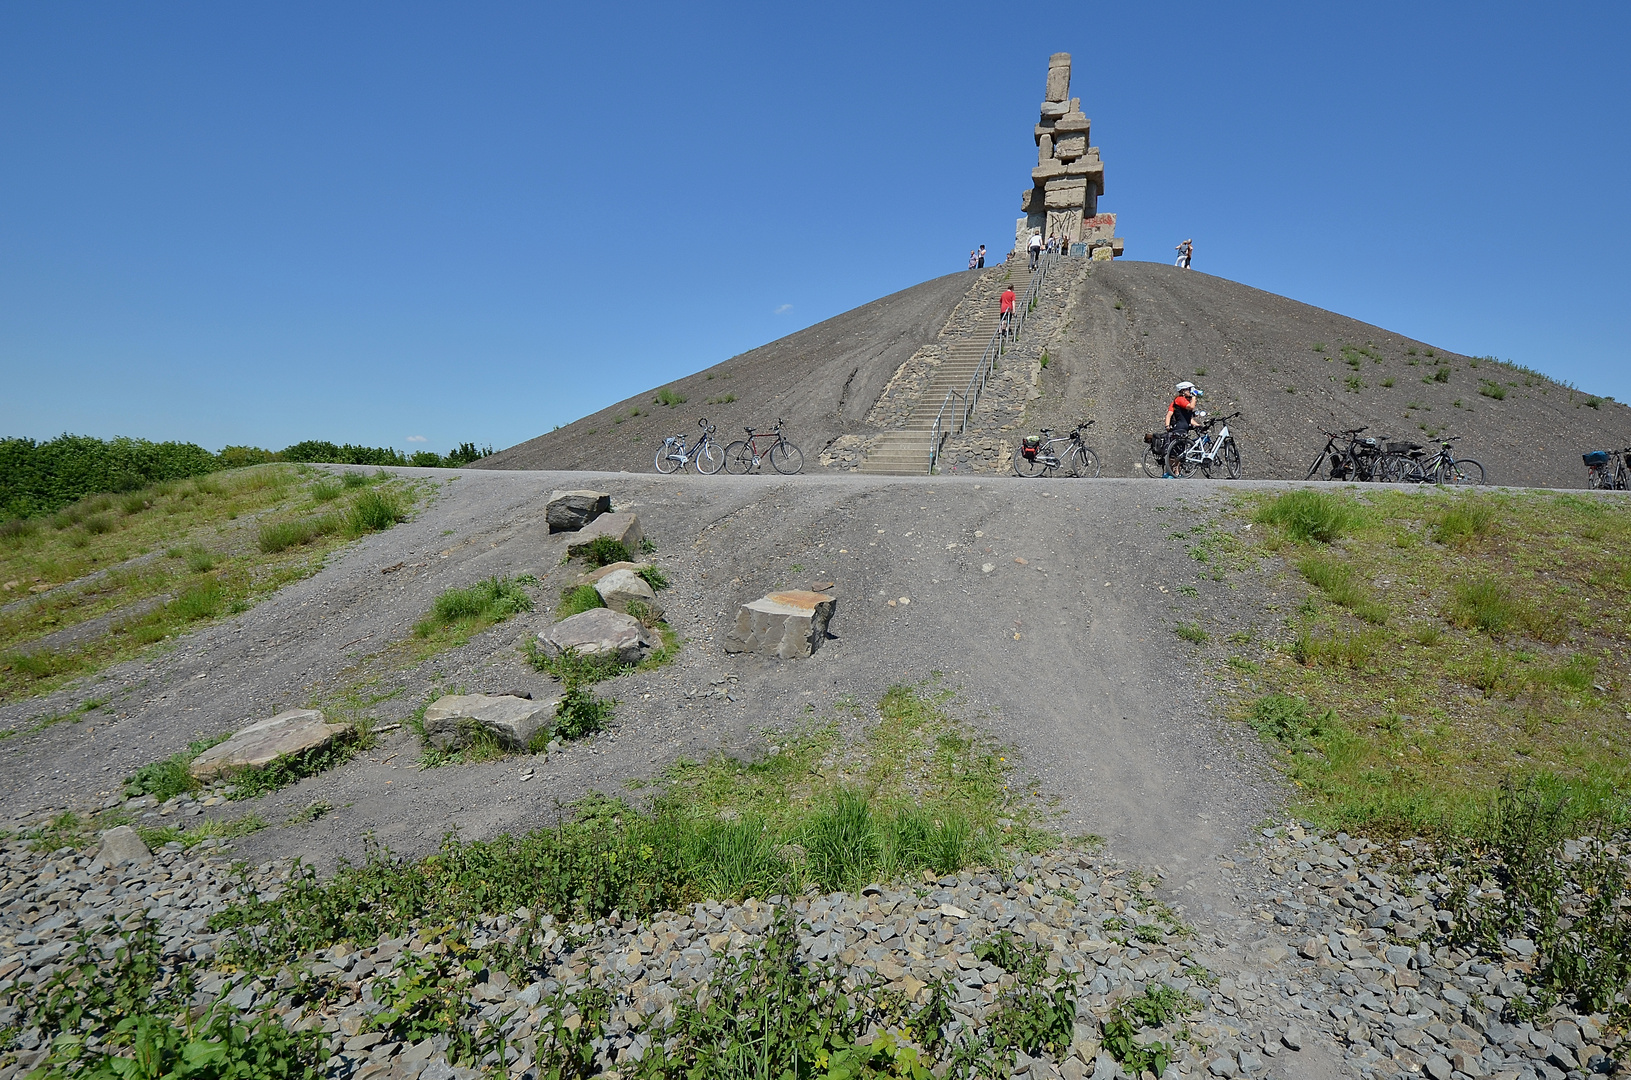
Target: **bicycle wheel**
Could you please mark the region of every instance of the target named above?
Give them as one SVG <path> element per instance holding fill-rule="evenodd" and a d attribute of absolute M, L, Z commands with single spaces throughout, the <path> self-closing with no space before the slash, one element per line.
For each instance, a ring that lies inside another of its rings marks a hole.
<path fill-rule="evenodd" d="M 697 449 L 696 461 L 699 472 L 708 475 L 716 474 L 725 463 L 726 457 L 724 450 L 716 443 L 709 439 Z"/>
<path fill-rule="evenodd" d="M 1033 478 L 1041 475 L 1046 470 L 1046 465 L 1037 457 L 1027 457 L 1020 449 L 1016 449 L 1013 458 L 1013 467 L 1018 476 L 1026 478 Z"/>
<path fill-rule="evenodd" d="M 736 475 L 746 474 L 754 469 L 754 460 L 751 448 L 745 440 L 738 440 L 727 445 L 724 452 L 725 456 L 725 466 L 728 473 Z"/>
<path fill-rule="evenodd" d="M 675 448 L 672 443 L 666 442 L 657 453 L 654 462 L 656 471 L 663 474 L 670 474 L 683 467 L 683 461 L 675 460 Z"/>
<path fill-rule="evenodd" d="M 1186 442 L 1176 442 L 1168 451 L 1167 471 L 1175 478 L 1189 478 L 1195 475 L 1197 468 L 1197 463 L 1190 458 L 1188 452 L 1191 446 Z"/>
<path fill-rule="evenodd" d="M 1225 443 L 1220 455 L 1228 479 L 1240 479 L 1242 474 L 1241 457 L 1235 439 L 1231 438 Z"/>
<path fill-rule="evenodd" d="M 783 439 L 772 446 L 768 454 L 769 462 L 777 472 L 786 475 L 798 474 L 802 471 L 803 463 L 802 452 L 793 444 Z"/>
<path fill-rule="evenodd" d="M 1450 462 L 1445 470 L 1445 483 L 1458 486 L 1482 486 L 1485 482 L 1484 468 L 1477 462 L 1470 459 L 1461 459 Z"/>
<path fill-rule="evenodd" d="M 1160 460 L 1151 448 L 1147 447 L 1142 458 L 1141 466 L 1146 476 L 1150 478 L 1160 478 L 1163 474 Z"/>
<path fill-rule="evenodd" d="M 1311 480 L 1315 478 L 1326 461 L 1327 453 L 1322 451 L 1313 462 L 1305 477 L 1305 480 Z"/>
<path fill-rule="evenodd" d="M 1081 445 L 1073 448 L 1062 463 L 1062 471 L 1068 476 L 1075 477 L 1096 478 L 1101 475 L 1101 466 L 1097 455 L 1091 448 Z"/>

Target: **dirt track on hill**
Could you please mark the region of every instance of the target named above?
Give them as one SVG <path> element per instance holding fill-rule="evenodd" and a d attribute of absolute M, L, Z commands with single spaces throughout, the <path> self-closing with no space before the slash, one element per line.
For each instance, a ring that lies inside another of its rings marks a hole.
<path fill-rule="evenodd" d="M 1128 481 L 1033 482 L 805 476 L 791 479 L 470 472 L 450 481 L 419 518 L 343 551 L 316 577 L 289 587 L 239 618 L 204 630 L 148 664 L 126 664 L 79 688 L 4 710 L 0 724 L 13 727 L 95 696 L 113 703 L 87 719 L 9 740 L 0 751 L 0 809 L 13 816 L 64 803 L 66 795 L 108 790 L 134 768 L 182 749 L 188 740 L 287 708 L 319 703 L 367 674 L 365 658 L 404 636 L 441 590 L 496 574 L 536 573 L 541 608 L 419 665 L 388 674 L 369 694 L 398 693 L 370 709 L 382 723 L 404 718 L 439 690 L 545 691 L 551 684 L 527 665 L 515 646 L 550 620 L 546 608 L 575 569 L 560 566 L 566 536 L 547 534 L 541 517 L 550 488 L 600 485 L 639 514 L 672 586 L 661 598 L 687 642 L 675 664 L 606 684 L 621 703 L 612 732 L 551 757 L 531 783 L 519 780 L 525 759 L 420 771 L 407 769 L 418 749 L 405 727 L 350 764 L 270 796 L 219 808 L 223 817 L 254 810 L 274 824 L 315 799 L 337 808 L 320 822 L 271 828 L 239 842 L 245 855 L 299 854 L 322 863 L 360 854 L 366 834 L 405 854 L 424 853 L 450 828 L 472 838 L 552 822 L 560 804 L 593 789 L 620 794 L 627 779 L 650 777 L 679 756 L 762 752 L 765 732 L 836 712 L 841 698 L 873 705 L 891 685 L 935 680 L 960 692 L 960 711 L 1015 747 L 1043 793 L 1059 796 L 1062 828 L 1106 836 L 1122 856 L 1167 867 L 1181 882 L 1242 841 L 1280 797 L 1251 740 L 1218 718 L 1191 648 L 1172 633 L 1179 619 L 1236 623 L 1266 617 L 1239 599 L 1250 591 L 1205 579 L 1172 530 L 1215 519 L 1212 485 Z M 813 579 L 835 580 L 839 606 L 828 645 L 804 662 L 725 655 L 718 643 L 740 602 Z M 718 686 L 735 700 L 701 697 Z"/>

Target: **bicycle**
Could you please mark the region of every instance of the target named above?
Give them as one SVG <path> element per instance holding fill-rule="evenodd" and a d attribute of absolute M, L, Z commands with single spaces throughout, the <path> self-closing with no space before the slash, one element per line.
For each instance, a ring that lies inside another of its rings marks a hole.
<path fill-rule="evenodd" d="M 1240 446 L 1228 427 L 1228 422 L 1239 417 L 1241 413 L 1231 413 L 1226 416 L 1218 416 L 1193 426 L 1187 432 L 1166 435 L 1166 448 L 1158 455 L 1153 444 L 1156 436 L 1150 436 L 1151 447 L 1143 453 L 1143 470 L 1147 476 L 1172 476 L 1178 480 L 1186 480 L 1197 473 L 1212 481 L 1212 468 L 1221 468 L 1229 480 L 1240 480 Z M 1223 430 L 1212 436 L 1212 424 L 1223 424 Z"/>
<path fill-rule="evenodd" d="M 697 423 L 702 432 L 696 444 L 688 448 L 685 435 L 681 433 L 667 437 L 655 457 L 655 468 L 659 473 L 670 474 L 678 470 L 683 470 L 694 460 L 699 472 L 708 475 L 717 473 L 725 461 L 725 453 L 712 437 L 717 429 L 704 418 L 700 418 Z"/>
<path fill-rule="evenodd" d="M 1101 475 L 1101 465 L 1097 453 L 1087 446 L 1082 438 L 1083 431 L 1093 424 L 1095 420 L 1082 420 L 1069 435 L 1051 439 L 1052 429 L 1042 428 L 1040 437 L 1025 437 L 1013 462 L 1016 475 L 1028 478 L 1059 473 L 1065 476 L 1096 478 Z M 1055 449 L 1060 444 L 1066 444 L 1062 452 Z"/>
<path fill-rule="evenodd" d="M 1616 451 L 1596 451 L 1581 455 L 1587 469 L 1587 489 L 1624 490 L 1631 489 L 1631 447 Z"/>
<path fill-rule="evenodd" d="M 1460 486 L 1482 486 L 1485 482 L 1485 472 L 1481 464 L 1471 459 L 1457 459 L 1451 453 L 1452 445 L 1459 437 L 1440 439 L 1438 452 L 1432 457 L 1425 460 L 1413 459 L 1401 478 L 1403 482 L 1445 484 Z"/>
<path fill-rule="evenodd" d="M 778 418 L 775 428 L 769 433 L 761 433 L 751 426 L 745 427 L 747 439 L 734 441 L 725 447 L 725 464 L 728 472 L 739 475 L 754 471 L 766 458 L 778 473 L 791 476 L 802 471 L 803 461 L 802 452 L 784 437 L 784 420 Z M 761 452 L 758 445 L 761 440 L 772 440 L 768 448 Z"/>
<path fill-rule="evenodd" d="M 1316 458 L 1305 476 L 1305 480 L 1312 480 L 1329 458 L 1330 466 L 1329 479 L 1334 481 L 1353 480 L 1364 482 L 1383 479 L 1381 466 L 1387 455 L 1377 439 L 1359 437 L 1367 428 L 1362 427 L 1335 432 L 1320 429 L 1328 438 L 1326 446 Z M 1337 445 L 1344 439 L 1348 441 L 1346 447 Z"/>

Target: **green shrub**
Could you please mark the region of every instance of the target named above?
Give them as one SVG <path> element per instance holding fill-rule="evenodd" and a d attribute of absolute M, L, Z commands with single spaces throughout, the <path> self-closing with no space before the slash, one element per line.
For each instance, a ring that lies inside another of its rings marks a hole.
<path fill-rule="evenodd" d="M 1329 543 L 1342 536 L 1350 526 L 1352 515 L 1344 503 L 1334 496 L 1325 493 L 1303 489 L 1283 493 L 1259 508 L 1254 519 L 1261 523 L 1271 523 L 1281 526 L 1289 537 L 1299 542 L 1316 541 L 1322 543 Z"/>
<path fill-rule="evenodd" d="M 49 514 L 97 492 L 130 492 L 161 480 L 183 478 L 207 473 L 221 467 L 215 456 L 195 444 L 123 438 L 107 440 L 65 434 L 41 444 L 26 438 L 0 438 L 0 515 L 25 517 Z"/>
<path fill-rule="evenodd" d="M 1251 722 L 1260 735 L 1283 743 L 1294 744 L 1323 733 L 1334 719 L 1334 713 L 1329 711 L 1318 717 L 1311 716 L 1306 700 L 1281 694 L 1269 694 L 1259 699 L 1252 707 Z"/>
<path fill-rule="evenodd" d="M 661 590 L 669 587 L 669 582 L 660 570 L 654 565 L 648 564 L 638 571 L 638 575 L 655 591 Z"/>
<path fill-rule="evenodd" d="M 308 518 L 270 523 L 261 527 L 258 542 L 260 550 L 267 554 L 274 554 L 296 546 L 301 546 L 310 543 L 319 537 L 337 532 L 341 529 L 343 522 L 338 516 L 329 514 Z"/>
<path fill-rule="evenodd" d="M 506 578 L 494 577 L 469 587 L 448 589 L 434 600 L 430 615 L 415 625 L 415 635 L 425 638 L 439 630 L 461 625 L 472 628 L 479 624 L 483 626 L 501 622 L 516 614 L 532 610 L 533 602 L 517 580 Z"/>
<path fill-rule="evenodd" d="M 1447 366 L 1439 366 L 1436 370 L 1431 378 L 1433 382 L 1439 383 L 1443 384 L 1449 382 L 1450 370 Z"/>
<path fill-rule="evenodd" d="M 198 755 L 229 737 L 223 734 L 212 739 L 194 741 L 183 751 L 161 761 L 142 766 L 125 779 L 126 794 L 130 796 L 151 795 L 162 802 L 177 795 L 197 790 L 200 786 L 190 773 L 190 765 Z"/>
<path fill-rule="evenodd" d="M 668 407 L 674 407 L 686 402 L 687 398 L 678 394 L 670 388 L 665 387 L 659 390 L 654 400 L 655 403 Z"/>
<path fill-rule="evenodd" d="M 562 590 L 560 602 L 554 614 L 554 618 L 558 621 L 582 612 L 605 606 L 603 599 L 593 585 L 569 586 Z"/>
<path fill-rule="evenodd" d="M 72 670 L 76 662 L 71 654 L 49 648 L 40 648 L 28 652 L 16 651 L 3 655 L 3 663 L 15 673 L 36 681 Z"/>
<path fill-rule="evenodd" d="M 370 532 L 387 530 L 399 522 L 407 519 L 407 511 L 401 499 L 393 492 L 374 490 L 361 492 L 345 515 L 345 531 L 354 538 Z"/>
<path fill-rule="evenodd" d="M 366 474 L 360 472 L 348 470 L 341 474 L 340 480 L 344 488 L 353 489 L 367 486 L 370 481 Z"/>
<path fill-rule="evenodd" d="M 1175 628 L 1175 632 L 1180 638 L 1195 644 L 1205 644 L 1209 639 L 1209 633 L 1197 623 L 1179 623 Z"/>
<path fill-rule="evenodd" d="M 1433 538 L 1441 543 L 1460 543 L 1486 535 L 1495 525 L 1494 509 L 1485 501 L 1470 496 L 1457 499 L 1441 513 L 1434 527 Z"/>
<path fill-rule="evenodd" d="M 1459 581 L 1454 584 L 1454 597 L 1450 608 L 1452 619 L 1457 625 L 1482 631 L 1494 637 L 1501 636 L 1518 625 L 1523 617 L 1520 607 L 1507 586 L 1489 575 Z"/>
<path fill-rule="evenodd" d="M 1299 561 L 1298 568 L 1306 579 L 1320 589 L 1334 602 L 1352 611 L 1362 619 L 1375 624 L 1382 624 L 1387 621 L 1388 611 L 1385 605 L 1377 603 L 1346 563 L 1334 559 L 1311 556 Z"/>
<path fill-rule="evenodd" d="M 622 542 L 607 536 L 596 536 L 588 544 L 571 549 L 573 554 L 582 556 L 590 568 L 597 568 L 619 562 L 632 561 L 632 556 L 628 549 Z"/>
<path fill-rule="evenodd" d="M 1505 387 L 1498 382 L 1481 380 L 1478 394 L 1497 400 L 1504 400 L 1507 392 Z"/>
<path fill-rule="evenodd" d="M 0 540 L 11 541 L 21 540 L 35 534 L 38 530 L 38 521 L 34 519 L 13 517 L 0 523 Z"/>
<path fill-rule="evenodd" d="M 287 447 L 276 456 L 281 460 L 291 462 L 381 466 L 388 465 L 403 465 L 408 462 L 403 454 L 390 448 L 367 447 L 349 444 L 340 445 L 320 440 L 306 440 Z"/>

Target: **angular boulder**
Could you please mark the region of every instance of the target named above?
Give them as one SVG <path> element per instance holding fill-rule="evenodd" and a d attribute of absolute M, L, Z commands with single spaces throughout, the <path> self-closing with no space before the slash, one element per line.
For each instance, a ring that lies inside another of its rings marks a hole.
<path fill-rule="evenodd" d="M 582 490 L 553 491 L 546 507 L 546 522 L 550 532 L 578 530 L 599 516 L 610 511 L 610 494 L 586 489 Z"/>
<path fill-rule="evenodd" d="M 602 514 L 580 529 L 569 545 L 568 554 L 572 556 L 584 554 L 595 539 L 603 536 L 621 542 L 630 555 L 638 554 L 643 540 L 643 535 L 637 515 L 631 512 L 619 512 Z"/>
<path fill-rule="evenodd" d="M 145 862 L 150 860 L 151 852 L 134 828 L 128 825 L 122 825 L 103 832 L 97 858 L 107 865 L 116 866 L 131 862 Z"/>
<path fill-rule="evenodd" d="M 321 747 L 338 735 L 349 730 L 349 725 L 326 723 L 322 713 L 316 710 L 303 709 L 287 711 L 254 723 L 196 757 L 189 770 L 196 779 L 208 779 L 242 769 L 263 767 L 279 757 Z"/>
<path fill-rule="evenodd" d="M 560 700 L 559 696 L 537 701 L 510 695 L 467 694 L 443 696 L 427 707 L 423 718 L 425 737 L 432 746 L 442 750 L 460 749 L 468 745 L 478 729 L 485 729 L 507 750 L 526 750 L 538 731 L 551 728 Z"/>
<path fill-rule="evenodd" d="M 829 622 L 837 608 L 835 598 L 829 594 L 802 590 L 789 590 L 774 593 L 742 605 L 739 610 L 735 627 L 725 636 L 724 647 L 727 653 L 755 652 L 782 658 L 809 657 L 824 642 Z"/>
<path fill-rule="evenodd" d="M 537 636 L 545 656 L 556 657 L 570 650 L 583 656 L 614 657 L 621 663 L 632 664 L 639 663 L 656 643 L 655 637 L 636 617 L 606 608 L 596 608 L 570 617 L 540 632 Z"/>
<path fill-rule="evenodd" d="M 628 613 L 631 600 L 642 604 L 659 620 L 662 616 L 662 610 L 656 599 L 655 592 L 645 580 L 632 570 L 618 569 L 602 577 L 593 585 L 608 609 Z"/>

